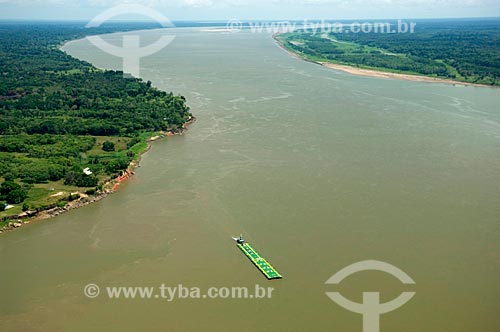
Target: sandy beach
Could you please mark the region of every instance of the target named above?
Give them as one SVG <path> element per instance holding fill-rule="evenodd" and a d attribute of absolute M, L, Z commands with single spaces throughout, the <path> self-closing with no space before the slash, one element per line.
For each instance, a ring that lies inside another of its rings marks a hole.
<path fill-rule="evenodd" d="M 441 83 L 457 85 L 467 86 L 471 86 L 490 87 L 487 85 L 477 84 L 438 78 L 416 75 L 386 72 L 368 69 L 359 68 L 351 66 L 335 64 L 331 63 L 323 62 L 316 62 L 323 66 L 331 69 L 338 70 L 351 74 L 356 75 L 373 77 L 390 79 L 409 80 L 409 81 L 426 82 Z"/>

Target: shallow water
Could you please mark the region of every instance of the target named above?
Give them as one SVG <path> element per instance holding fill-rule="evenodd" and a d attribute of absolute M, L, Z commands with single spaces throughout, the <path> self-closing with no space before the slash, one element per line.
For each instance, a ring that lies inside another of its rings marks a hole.
<path fill-rule="evenodd" d="M 381 317 L 381 331 L 471 332 L 499 330 L 497 315 L 500 304 L 500 155 L 500 90 L 351 76 L 296 59 L 279 48 L 268 34 L 202 32 L 196 29 L 177 29 L 175 41 L 158 54 L 142 59 L 142 76 L 156 86 L 185 96 L 198 120 L 186 135 L 155 142 L 151 151 L 145 155 L 136 175 L 115 194 L 93 205 L 0 236 L 0 331 L 11 331 L 229 331 L 362 331 L 362 316 L 348 311 L 333 303 L 324 292 L 338 290 L 354 301 L 360 302 L 364 291 L 380 291 L 384 303 L 406 290 L 416 291 L 416 296 L 402 308 Z M 86 299 L 82 288 L 90 282 L 103 286 L 156 286 L 163 284 L 205 288 L 215 286 L 274 286 L 273 299 L 130 300 Z M 377 259 L 398 266 L 416 281 L 416 286 L 404 286 L 394 278 L 379 272 L 358 273 L 338 286 L 324 284 L 328 278 L 343 267 L 367 259 Z M 236 248 L 230 237 L 241 233 L 285 276 L 282 280 L 268 282 Z M 120 69 L 120 60 L 107 55 L 82 40 L 67 44 L 64 50 L 99 67 Z M 160 30 L 140 32 L 145 43 L 158 37 Z M 107 36 L 111 40 L 120 40 L 121 34 Z"/>

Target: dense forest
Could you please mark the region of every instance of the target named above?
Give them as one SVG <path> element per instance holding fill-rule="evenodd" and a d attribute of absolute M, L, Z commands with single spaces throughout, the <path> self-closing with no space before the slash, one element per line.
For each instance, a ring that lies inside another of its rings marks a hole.
<path fill-rule="evenodd" d="M 81 23 L 0 23 L 0 174 L 2 185 L 0 192 L 0 210 L 5 206 L 4 202 L 11 204 L 19 204 L 30 197 L 30 191 L 40 193 L 40 188 L 57 187 L 57 182 L 64 186 L 93 188 L 97 186 L 100 180 L 118 173 L 127 168 L 131 160 L 136 157 L 150 132 L 179 130 L 191 116 L 184 97 L 161 91 L 138 78 L 124 77 L 123 72 L 98 70 L 90 64 L 76 59 L 59 50 L 62 42 L 87 35 L 156 27 L 150 24 L 116 24 L 87 30 Z M 92 174 L 88 175 L 83 173 L 85 167 L 90 167 Z M 23 206 L 27 208 L 38 207 L 35 201 L 33 206 Z"/>
<path fill-rule="evenodd" d="M 483 19 L 481 20 L 446 20 L 432 21 L 428 20 L 418 21 L 414 33 L 382 33 L 378 32 L 362 33 L 348 33 L 349 27 L 344 27 L 341 31 L 318 33 L 311 30 L 302 30 L 285 34 L 279 37 L 282 43 L 289 49 L 300 54 L 309 60 L 322 61 L 388 71 L 417 74 L 474 83 L 493 85 L 500 85 L 500 19 Z"/>

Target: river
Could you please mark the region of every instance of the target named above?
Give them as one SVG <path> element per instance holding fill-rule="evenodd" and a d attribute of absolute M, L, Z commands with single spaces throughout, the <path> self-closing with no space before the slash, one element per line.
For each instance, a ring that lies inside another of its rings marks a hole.
<path fill-rule="evenodd" d="M 0 332 L 64 331 L 362 331 L 362 316 L 340 307 L 324 294 L 336 290 L 352 300 L 361 303 L 364 291 L 380 291 L 383 302 L 390 301 L 404 291 L 416 291 L 414 298 L 402 307 L 381 317 L 381 331 L 408 332 L 486 332 L 498 330 L 500 263 L 500 90 L 496 89 L 393 80 L 354 76 L 298 60 L 279 48 L 269 34 L 209 32 L 198 29 L 174 29 L 176 39 L 162 51 L 141 60 L 141 76 L 159 88 L 184 95 L 198 120 L 185 135 L 153 142 L 152 150 L 145 154 L 136 175 L 111 196 L 92 205 L 0 236 Z M 274 288 L 271 299 L 110 299 L 105 296 L 104 286 L 155 286 L 163 285 L 201 288 L 261 285 Z M 359 272 L 337 286 L 324 284 L 328 278 L 347 265 L 370 259 L 393 264 L 415 279 L 416 285 L 403 285 L 391 275 L 375 271 Z M 282 280 L 267 281 L 237 248 L 230 237 L 241 234 L 285 276 Z M 120 69 L 120 60 L 101 52 L 84 39 L 66 44 L 67 53 L 103 68 Z M 101 295 L 95 299 L 85 298 L 83 288 L 91 283 L 101 286 Z M 158 38 L 162 30 L 140 31 L 144 44 Z M 105 37 L 112 41 L 121 41 L 121 33 Z"/>

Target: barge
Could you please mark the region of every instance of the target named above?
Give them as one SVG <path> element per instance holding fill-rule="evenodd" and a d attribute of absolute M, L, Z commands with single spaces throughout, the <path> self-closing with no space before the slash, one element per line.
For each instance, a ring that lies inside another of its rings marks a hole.
<path fill-rule="evenodd" d="M 274 267 L 265 259 L 249 244 L 245 242 L 242 235 L 238 238 L 232 238 L 237 242 L 237 246 L 266 277 L 268 280 L 275 279 L 281 279 L 282 277 Z"/>

